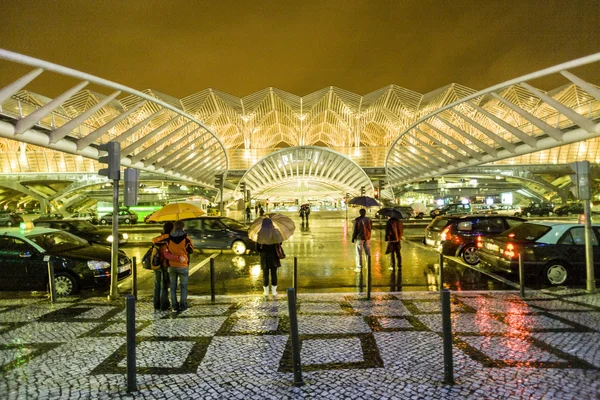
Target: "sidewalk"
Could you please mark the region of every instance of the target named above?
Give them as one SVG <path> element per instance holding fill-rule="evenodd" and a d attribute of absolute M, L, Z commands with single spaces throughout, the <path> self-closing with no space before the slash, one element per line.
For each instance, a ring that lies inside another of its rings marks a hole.
<path fill-rule="evenodd" d="M 189 310 L 181 314 L 154 312 L 150 298 L 142 298 L 136 305 L 138 393 L 126 394 L 125 323 L 124 300 L 109 303 L 103 298 L 71 298 L 50 306 L 47 300 L 33 299 L 0 300 L 0 399 L 111 398 L 283 399 L 288 398 L 334 399 L 540 399 L 600 399 L 600 295 L 589 295 L 582 291 L 557 291 L 553 292 L 531 292 L 524 302 L 516 292 L 452 292 L 455 386 L 444 385 L 439 292 L 411 292 L 377 293 L 371 301 L 355 294 L 299 294 L 298 320 L 305 387 L 293 387 L 288 309 L 285 295 L 267 301 L 261 296 L 223 296 L 213 305 L 208 297 L 192 297 Z"/>

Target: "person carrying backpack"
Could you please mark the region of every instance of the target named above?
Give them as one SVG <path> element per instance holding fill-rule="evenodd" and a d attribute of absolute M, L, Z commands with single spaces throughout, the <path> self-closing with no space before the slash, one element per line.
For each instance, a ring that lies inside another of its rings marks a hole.
<path fill-rule="evenodd" d="M 194 250 L 192 242 L 184 230 L 184 222 L 180 220 L 175 222 L 173 231 L 168 234 L 164 234 L 157 238 L 153 239 L 153 244 L 166 245 L 166 249 L 172 254 L 180 258 L 169 262 L 169 267 L 170 289 L 172 309 L 175 312 L 183 312 L 188 308 L 187 301 L 187 289 L 189 274 L 189 256 Z M 178 278 L 180 283 L 180 301 L 177 303 L 177 282 Z"/>
<path fill-rule="evenodd" d="M 164 253 L 167 247 L 165 243 L 164 245 L 159 245 L 158 253 L 159 255 L 160 265 L 156 266 L 152 266 L 154 273 L 154 284 L 153 301 L 155 310 L 165 311 L 169 309 L 170 305 L 168 287 L 169 289 L 169 276 L 168 272 L 169 262 Z M 163 235 L 169 235 L 173 229 L 174 225 L 172 222 L 166 222 L 163 227 Z M 161 235 L 153 239 L 153 244 L 155 239 L 159 239 L 163 236 Z"/>

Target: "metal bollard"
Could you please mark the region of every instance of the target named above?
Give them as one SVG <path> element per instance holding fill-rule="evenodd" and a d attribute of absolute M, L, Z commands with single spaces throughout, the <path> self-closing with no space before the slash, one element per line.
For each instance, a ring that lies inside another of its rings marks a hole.
<path fill-rule="evenodd" d="M 450 296 L 450 291 L 447 289 L 443 289 L 441 298 L 442 302 L 442 317 L 443 339 L 443 349 L 444 371 L 444 383 L 449 384 L 454 384 L 453 371 L 452 337 L 451 317 Z"/>
<path fill-rule="evenodd" d="M 367 255 L 367 300 L 370 300 L 371 296 L 371 259 L 370 255 Z"/>
<path fill-rule="evenodd" d="M 522 253 L 519 253 L 518 259 L 519 265 L 518 264 L 519 270 L 519 279 L 520 297 L 523 298 L 525 297 L 525 292 L 524 279 L 525 281 L 524 272 L 524 267 Z"/>
<path fill-rule="evenodd" d="M 135 299 L 133 295 L 128 295 L 126 299 L 126 340 L 127 362 L 127 391 L 128 393 L 137 391 L 136 378 L 136 348 L 135 325 Z"/>
<path fill-rule="evenodd" d="M 132 258 L 132 293 L 136 301 L 137 301 L 138 298 L 137 293 L 137 260 L 135 256 L 133 257 Z"/>
<path fill-rule="evenodd" d="M 214 305 L 215 301 L 215 282 L 214 263 L 214 258 L 210 258 L 210 285 L 211 297 L 211 301 Z"/>
<path fill-rule="evenodd" d="M 55 281 L 54 268 L 50 260 L 48 262 L 49 291 L 51 303 L 55 303 L 56 301 L 56 296 L 57 298 L 56 292 Z"/>
<path fill-rule="evenodd" d="M 293 280 L 292 285 L 294 289 L 295 294 L 297 297 L 298 289 L 297 269 L 297 257 L 294 257 L 293 269 L 293 273 L 292 280 Z"/>
<path fill-rule="evenodd" d="M 298 328 L 296 308 L 296 294 L 294 288 L 288 288 L 288 306 L 290 325 L 290 334 L 292 349 L 292 360 L 294 375 L 294 385 L 298 387 L 303 386 L 304 382 L 302 376 L 302 371 L 300 355 L 300 348 Z"/>
<path fill-rule="evenodd" d="M 444 256 L 440 252 L 439 257 L 439 279 L 440 291 L 440 295 L 443 295 L 443 289 L 444 291 L 443 284 L 444 277 L 443 270 Z"/>

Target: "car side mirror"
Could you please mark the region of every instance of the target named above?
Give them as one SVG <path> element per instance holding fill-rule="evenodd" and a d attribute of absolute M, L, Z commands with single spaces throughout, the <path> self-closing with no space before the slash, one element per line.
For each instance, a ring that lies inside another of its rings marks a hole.
<path fill-rule="evenodd" d="M 19 253 L 19 257 L 26 258 L 32 257 L 31 256 L 31 254 L 28 250 L 27 252 L 23 252 Z"/>

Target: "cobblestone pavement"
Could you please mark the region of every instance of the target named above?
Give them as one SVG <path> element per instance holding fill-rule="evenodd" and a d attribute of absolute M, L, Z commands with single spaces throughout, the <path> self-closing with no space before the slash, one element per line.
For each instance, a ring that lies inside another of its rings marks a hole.
<path fill-rule="evenodd" d="M 514 292 L 453 292 L 451 297 L 455 386 L 444 384 L 439 294 L 435 292 L 408 292 L 378 293 L 369 301 L 357 294 L 299 294 L 298 299 L 298 319 L 305 386 L 294 387 L 289 334 L 290 324 L 285 294 L 274 300 L 256 296 L 218 296 L 215 305 L 206 297 L 191 298 L 189 310 L 179 314 L 154 311 L 150 299 L 142 298 L 136 305 L 137 359 L 137 393 L 126 394 L 125 300 L 110 302 L 98 297 L 64 299 L 52 306 L 46 299 L 20 299 L 0 300 L 0 399 L 117 398 L 169 399 L 174 398 L 219 399 L 475 399 L 600 399 L 600 295 L 589 295 L 582 291 L 532 291 L 524 301 Z"/>

